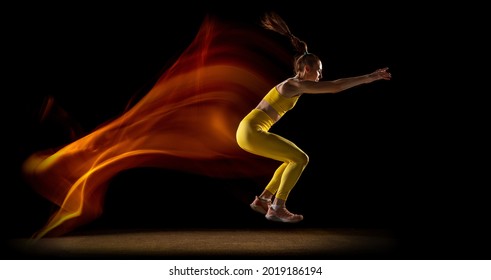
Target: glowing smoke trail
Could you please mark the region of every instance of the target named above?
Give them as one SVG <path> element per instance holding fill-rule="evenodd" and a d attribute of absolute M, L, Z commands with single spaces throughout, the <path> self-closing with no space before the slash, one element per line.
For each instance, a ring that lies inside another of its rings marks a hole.
<path fill-rule="evenodd" d="M 276 82 L 272 76 L 279 71 L 271 62 L 289 60 L 288 54 L 274 42 L 258 32 L 250 29 L 233 27 L 208 17 L 204 21 L 195 39 L 172 66 L 166 70 L 148 93 L 135 105 L 119 117 L 101 126 L 87 135 L 57 150 L 40 151 L 30 156 L 23 165 L 23 172 L 35 190 L 60 207 L 40 231 L 35 234 L 35 238 L 61 235 L 95 219 L 102 213 L 104 195 L 110 179 L 121 171 L 137 167 L 154 167 L 191 172 L 221 178 L 260 176 L 272 173 L 277 163 L 256 157 L 241 150 L 236 144 L 235 133 L 239 121 Z"/>

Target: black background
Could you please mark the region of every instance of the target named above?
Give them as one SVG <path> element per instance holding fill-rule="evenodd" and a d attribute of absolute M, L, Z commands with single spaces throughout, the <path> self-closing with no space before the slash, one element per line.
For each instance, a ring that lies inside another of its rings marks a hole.
<path fill-rule="evenodd" d="M 69 143 L 69 136 L 65 127 L 53 121 L 39 122 L 39 112 L 47 96 L 52 96 L 79 126 L 81 131 L 89 132 L 100 124 L 119 115 L 133 96 L 144 94 L 166 66 L 170 65 L 194 38 L 205 15 L 210 14 L 223 19 L 255 26 L 263 13 L 274 10 L 284 18 L 294 34 L 309 44 L 309 50 L 322 58 L 325 80 L 364 74 L 385 66 L 389 67 L 393 79 L 358 87 L 336 95 L 305 96 L 274 128 L 276 132 L 292 140 L 310 156 L 310 162 L 288 201 L 290 210 L 305 214 L 306 220 L 292 227 L 348 228 L 384 228 L 393 231 L 401 241 L 400 251 L 392 258 L 405 259 L 465 259 L 488 258 L 485 219 L 489 211 L 484 193 L 486 184 L 479 179 L 482 172 L 474 157 L 480 157 L 479 134 L 474 128 L 483 112 L 472 108 L 474 86 L 458 83 L 466 73 L 456 73 L 470 58 L 463 58 L 454 46 L 456 42 L 471 42 L 470 35 L 461 28 L 461 18 L 452 16 L 453 7 L 430 8 L 415 2 L 381 2 L 357 3 L 345 2 L 293 3 L 271 1 L 259 4 L 250 2 L 220 3 L 207 2 L 174 4 L 133 2 L 110 5 L 80 3 L 20 5 L 9 10 L 4 54 L 7 68 L 6 117 L 6 171 L 9 178 L 3 185 L 4 233 L 7 238 L 28 237 L 46 222 L 54 207 L 31 190 L 20 175 L 20 166 L 26 157 L 36 151 Z M 262 189 L 265 182 L 217 179 L 167 170 L 143 168 L 125 172 L 113 178 L 107 194 L 104 215 L 82 229 L 197 228 L 275 228 L 284 225 L 273 225 L 251 212 L 247 205 Z M 284 78 L 291 76 L 291 69 L 285 69 Z M 17 257 L 6 253 L 5 258 Z"/>

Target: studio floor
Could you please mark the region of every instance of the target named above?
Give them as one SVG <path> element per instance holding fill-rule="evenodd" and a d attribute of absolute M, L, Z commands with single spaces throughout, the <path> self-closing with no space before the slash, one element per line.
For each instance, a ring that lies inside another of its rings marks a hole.
<path fill-rule="evenodd" d="M 10 247 L 18 257 L 41 259 L 87 259 L 114 259 L 156 258 L 173 259 L 185 258 L 200 259 L 240 259 L 244 258 L 251 259 L 303 259 L 307 258 L 318 259 L 382 259 L 391 258 L 398 253 L 398 240 L 392 233 L 384 230 L 352 229 L 323 229 L 313 228 L 287 229 L 279 229 L 202 229 L 154 230 L 136 229 L 119 231 L 113 230 L 85 232 L 59 237 L 52 237 L 36 240 L 24 238 L 10 240 Z"/>

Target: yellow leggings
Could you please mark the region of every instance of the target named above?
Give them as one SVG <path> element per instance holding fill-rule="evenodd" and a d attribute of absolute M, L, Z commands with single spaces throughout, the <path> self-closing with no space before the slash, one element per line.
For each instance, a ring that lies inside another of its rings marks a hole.
<path fill-rule="evenodd" d="M 267 190 L 276 195 L 278 199 L 286 200 L 290 192 L 297 182 L 309 160 L 308 155 L 290 141 L 280 136 L 269 131 L 274 122 L 266 113 L 258 109 L 254 109 L 240 122 L 236 134 L 237 143 L 244 150 L 254 154 L 283 162 L 275 172 L 272 178 L 266 187 Z"/>

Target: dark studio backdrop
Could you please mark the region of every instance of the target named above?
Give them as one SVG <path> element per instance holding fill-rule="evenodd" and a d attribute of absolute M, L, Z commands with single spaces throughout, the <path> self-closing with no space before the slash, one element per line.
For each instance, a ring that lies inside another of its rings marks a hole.
<path fill-rule="evenodd" d="M 434 34 L 434 13 L 413 3 L 307 3 L 295 6 L 277 0 L 260 5 L 246 2 L 221 4 L 209 3 L 169 6 L 162 4 L 116 4 L 112 6 L 92 5 L 82 3 L 57 6 L 42 5 L 12 8 L 16 16 L 11 22 L 10 43 L 15 55 L 10 55 L 15 115 L 5 120 L 13 125 L 8 154 L 13 153 L 13 162 L 6 170 L 15 180 L 5 185 L 4 233 L 6 238 L 27 237 L 45 224 L 54 206 L 35 193 L 21 177 L 20 166 L 27 156 L 36 151 L 69 143 L 67 128 L 54 121 L 39 122 L 39 111 L 48 96 L 53 96 L 58 104 L 83 131 L 91 131 L 100 124 L 121 114 L 131 97 L 144 95 L 165 67 L 170 65 L 194 38 L 206 14 L 252 26 L 256 25 L 263 12 L 276 10 L 288 23 L 293 33 L 309 44 L 309 49 L 323 60 L 324 80 L 364 74 L 388 65 L 393 77 L 391 81 L 381 81 L 351 89 L 337 95 L 304 95 L 293 110 L 274 126 L 274 131 L 292 140 L 310 156 L 310 162 L 288 200 L 291 211 L 303 213 L 306 218 L 302 223 L 288 226 L 272 224 L 250 210 L 248 204 L 267 182 L 238 179 L 219 179 L 170 170 L 142 168 L 122 172 L 112 180 L 107 193 L 103 217 L 77 230 L 197 228 L 334 228 L 389 229 L 400 241 L 400 249 L 393 258 L 408 259 L 446 258 L 460 259 L 488 258 L 489 254 L 476 249 L 483 240 L 485 211 L 480 186 L 473 184 L 461 159 L 464 155 L 455 136 L 469 131 L 445 105 L 459 106 L 458 99 L 444 88 L 448 66 L 440 56 L 441 46 L 445 44 L 448 25 L 441 25 L 438 38 Z M 281 76 L 285 78 L 292 74 L 288 64 Z M 292 49 L 287 40 L 284 47 Z"/>

